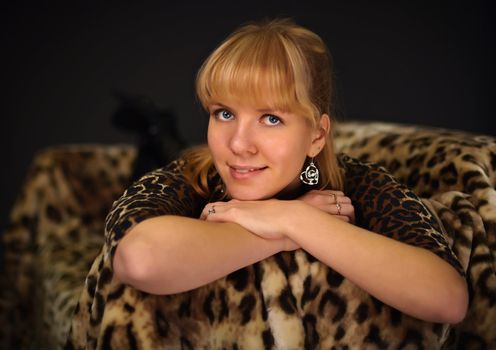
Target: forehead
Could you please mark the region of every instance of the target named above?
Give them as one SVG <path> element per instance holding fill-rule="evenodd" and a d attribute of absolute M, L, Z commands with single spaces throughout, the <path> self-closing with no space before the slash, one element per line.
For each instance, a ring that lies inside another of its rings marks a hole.
<path fill-rule="evenodd" d="M 260 111 L 276 111 L 303 115 L 303 110 L 296 100 L 287 98 L 287 96 L 282 96 L 278 93 L 265 88 L 259 88 L 256 93 L 248 90 L 224 91 L 224 94 L 220 95 L 218 94 L 210 96 L 206 102 L 206 106 L 208 107 L 212 105 L 221 105 L 232 108 L 235 106 L 243 108 L 248 108 Z"/>

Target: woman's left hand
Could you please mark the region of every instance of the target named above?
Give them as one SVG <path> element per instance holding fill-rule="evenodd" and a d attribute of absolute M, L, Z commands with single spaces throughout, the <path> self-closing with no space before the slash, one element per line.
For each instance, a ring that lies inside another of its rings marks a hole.
<path fill-rule="evenodd" d="M 311 190 L 298 198 L 306 203 L 327 213 L 334 216 L 339 219 L 346 222 L 351 223 L 355 223 L 355 213 L 353 205 L 350 198 L 340 191 L 328 190 Z"/>
<path fill-rule="evenodd" d="M 286 201 L 274 199 L 253 201 L 241 201 L 233 199 L 227 202 L 216 202 L 207 204 L 201 214 L 200 219 L 217 222 L 231 222 L 236 223 L 253 233 L 265 239 L 279 239 L 286 238 L 285 232 L 285 228 L 291 215 L 305 215 L 304 211 L 309 206 L 323 211 L 339 219 L 350 223 L 354 223 L 354 208 L 349 197 L 338 191 L 330 191 L 312 190 L 295 200 Z"/>

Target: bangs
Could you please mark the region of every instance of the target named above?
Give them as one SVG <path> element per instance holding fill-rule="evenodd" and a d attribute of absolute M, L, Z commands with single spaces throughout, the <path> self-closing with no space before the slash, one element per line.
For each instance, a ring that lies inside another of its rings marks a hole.
<path fill-rule="evenodd" d="M 306 107 L 308 99 L 306 91 L 308 91 L 308 74 L 296 67 L 306 67 L 305 61 L 301 59 L 301 54 L 297 52 L 289 52 L 294 46 L 287 43 L 287 39 L 277 33 L 263 33 L 266 35 L 252 36 L 243 40 L 235 40 L 228 41 L 219 47 L 206 62 L 199 72 L 197 83 L 197 94 L 204 108 L 213 102 L 232 100 L 250 104 L 254 106 L 261 106 L 276 110 L 300 113 L 307 117 L 311 117 L 310 112 Z"/>

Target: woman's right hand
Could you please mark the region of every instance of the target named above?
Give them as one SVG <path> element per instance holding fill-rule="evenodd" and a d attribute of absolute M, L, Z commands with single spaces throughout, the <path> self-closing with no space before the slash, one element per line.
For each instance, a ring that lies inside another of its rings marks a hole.
<path fill-rule="evenodd" d="M 250 201 L 245 201 L 233 200 L 226 202 L 218 202 L 208 203 L 204 208 L 200 216 L 201 220 L 217 222 L 232 222 L 238 224 L 259 237 L 270 240 L 279 241 L 281 251 L 292 251 L 301 247 L 285 235 L 281 226 L 283 222 L 286 222 L 286 213 L 291 212 L 296 203 L 299 206 L 296 201 L 282 201 L 275 199 L 270 200 Z"/>

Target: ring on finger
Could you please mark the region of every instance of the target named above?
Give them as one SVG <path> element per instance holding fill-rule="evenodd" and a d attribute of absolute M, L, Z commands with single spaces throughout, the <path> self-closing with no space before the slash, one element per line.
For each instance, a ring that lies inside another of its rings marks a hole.
<path fill-rule="evenodd" d="M 216 213 L 215 208 L 215 206 L 212 206 L 212 207 L 208 209 L 208 215 L 213 214 L 215 214 Z"/>
<path fill-rule="evenodd" d="M 334 203 L 338 203 L 336 194 L 334 193 L 329 194 L 333 197 L 334 201 Z"/>
<path fill-rule="evenodd" d="M 341 211 L 342 207 L 340 203 L 336 203 L 335 206 L 336 204 L 337 211 L 337 215 L 341 215 Z"/>

